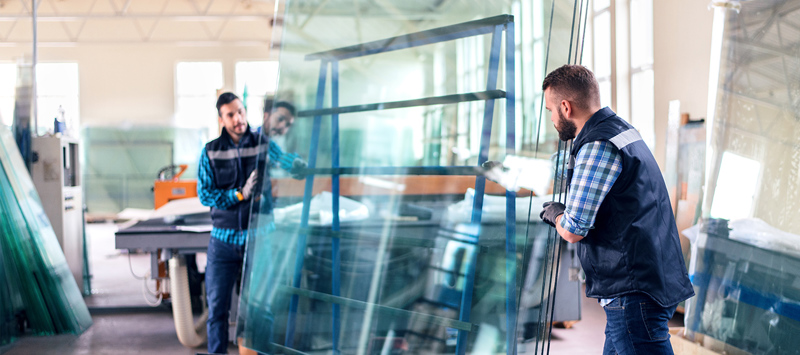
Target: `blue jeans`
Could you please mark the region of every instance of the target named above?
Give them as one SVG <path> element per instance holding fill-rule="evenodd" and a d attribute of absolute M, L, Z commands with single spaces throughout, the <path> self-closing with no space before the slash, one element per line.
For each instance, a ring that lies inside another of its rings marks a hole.
<path fill-rule="evenodd" d="M 619 296 L 604 308 L 607 318 L 605 333 L 606 337 L 603 353 L 605 355 L 614 355 L 645 354 L 649 355 L 668 354 L 674 354 L 669 339 L 668 322 L 676 310 L 676 306 L 668 307 L 663 307 L 651 299 L 647 294 L 635 293 Z"/>
<path fill-rule="evenodd" d="M 209 315 L 207 320 L 208 352 L 214 354 L 226 354 L 228 346 L 229 314 L 233 287 L 238 279 L 242 268 L 244 255 L 244 246 L 226 243 L 211 236 L 207 252 L 207 264 L 205 273 L 206 291 Z"/>

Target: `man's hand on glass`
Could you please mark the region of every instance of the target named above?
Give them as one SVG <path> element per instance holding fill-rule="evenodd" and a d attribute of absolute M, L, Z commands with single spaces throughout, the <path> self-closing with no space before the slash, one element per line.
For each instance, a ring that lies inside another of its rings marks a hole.
<path fill-rule="evenodd" d="M 556 221 L 558 216 L 564 214 L 565 209 L 565 205 L 561 203 L 553 201 L 548 201 L 543 204 L 543 209 L 540 213 L 540 218 L 546 223 L 552 226 L 552 227 L 556 227 Z"/>

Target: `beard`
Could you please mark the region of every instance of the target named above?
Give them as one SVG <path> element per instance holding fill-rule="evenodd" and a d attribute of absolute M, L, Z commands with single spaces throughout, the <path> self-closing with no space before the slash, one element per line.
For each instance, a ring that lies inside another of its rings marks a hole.
<path fill-rule="evenodd" d="M 571 139 L 575 138 L 577 129 L 576 125 L 572 121 L 568 121 L 565 116 L 564 117 L 560 110 L 558 112 L 559 120 L 559 124 L 556 128 L 559 135 L 559 139 L 563 141 L 567 141 Z"/>

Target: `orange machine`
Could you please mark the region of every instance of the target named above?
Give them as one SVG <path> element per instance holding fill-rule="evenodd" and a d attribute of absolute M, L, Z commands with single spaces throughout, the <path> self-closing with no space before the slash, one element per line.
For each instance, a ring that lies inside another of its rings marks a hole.
<path fill-rule="evenodd" d="M 164 168 L 159 172 L 159 179 L 155 181 L 153 190 L 154 192 L 154 207 L 156 210 L 170 201 L 185 198 L 197 197 L 197 180 L 179 180 L 179 178 L 189 165 L 179 164 L 180 171 L 173 175 L 176 166 L 172 165 Z"/>

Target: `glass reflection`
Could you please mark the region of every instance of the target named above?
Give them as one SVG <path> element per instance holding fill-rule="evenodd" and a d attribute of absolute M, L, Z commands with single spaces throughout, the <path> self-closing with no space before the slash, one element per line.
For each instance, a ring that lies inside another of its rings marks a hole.
<path fill-rule="evenodd" d="M 330 353 L 363 354 L 516 352 L 517 337 L 533 339 L 543 350 L 545 323 L 552 321 L 558 240 L 532 211 L 553 198 L 542 185 L 551 185 L 554 167 L 549 158 L 556 150 L 557 135 L 549 122 L 541 119 L 541 81 L 545 73 L 575 58 L 577 9 L 550 1 L 514 1 L 506 5 L 458 0 L 436 5 L 420 2 L 338 3 L 286 2 L 282 32 L 278 89 L 275 100 L 293 102 L 298 110 L 292 130 L 283 137 L 271 137 L 285 152 L 296 152 L 308 164 L 291 172 L 296 178 L 273 179 L 252 214 L 236 335 L 245 347 L 269 353 Z M 522 177 L 502 182 L 510 191 L 484 178 L 487 169 L 480 165 L 489 160 L 505 162 Z M 515 158 L 536 169 L 513 169 Z M 282 173 L 268 166 L 263 168 L 274 177 Z"/>

